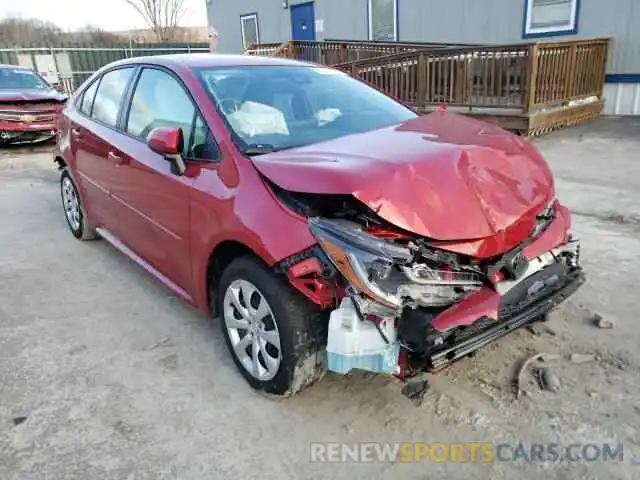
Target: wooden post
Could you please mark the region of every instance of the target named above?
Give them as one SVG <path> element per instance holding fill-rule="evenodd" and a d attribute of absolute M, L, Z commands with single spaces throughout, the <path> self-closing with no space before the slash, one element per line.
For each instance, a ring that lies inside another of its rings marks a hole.
<path fill-rule="evenodd" d="M 417 65 L 417 95 L 416 102 L 418 110 L 423 110 L 425 106 L 426 102 L 426 82 L 427 78 L 426 71 L 426 59 L 424 55 L 420 54 L 418 58 Z"/>
<path fill-rule="evenodd" d="M 601 100 L 604 96 L 604 89 L 606 78 L 606 72 L 607 68 L 609 51 L 610 39 L 606 38 L 608 39 L 604 39 L 604 52 L 602 56 L 603 57 L 601 61 L 602 74 L 601 78 L 602 78 L 599 97 Z"/>
<path fill-rule="evenodd" d="M 287 58 L 294 59 L 296 58 L 296 46 L 294 41 L 290 40 L 288 43 L 288 47 L 287 52 L 288 53 Z"/>
<path fill-rule="evenodd" d="M 288 49 L 289 45 L 288 42 L 284 42 L 274 51 L 273 56 L 276 57 L 280 57 L 282 56 L 286 58 L 288 57 Z"/>
<path fill-rule="evenodd" d="M 566 65 L 565 75 L 564 94 L 564 100 L 569 101 L 573 96 L 576 88 L 576 84 L 578 75 L 576 68 L 577 58 L 577 43 L 573 43 L 570 47 L 569 54 L 569 58 L 568 65 Z"/>
<path fill-rule="evenodd" d="M 340 48 L 340 55 L 341 59 L 340 63 L 344 63 L 348 62 L 348 52 L 347 45 L 343 43 Z"/>
<path fill-rule="evenodd" d="M 536 86 L 538 66 L 538 49 L 537 44 L 531 44 L 528 49 L 528 56 L 524 71 L 525 79 L 525 86 L 522 93 L 523 109 L 523 113 L 528 114 L 532 106 L 535 105 Z"/>

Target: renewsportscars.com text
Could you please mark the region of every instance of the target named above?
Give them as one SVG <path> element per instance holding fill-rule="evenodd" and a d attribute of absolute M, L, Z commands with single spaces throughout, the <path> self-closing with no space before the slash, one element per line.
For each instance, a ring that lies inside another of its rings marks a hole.
<path fill-rule="evenodd" d="M 534 444 L 480 443 L 369 443 L 345 443 L 311 443 L 311 462 L 332 462 L 336 463 L 349 462 L 419 462 L 424 461 L 458 463 L 524 462 L 556 463 L 563 462 L 592 462 L 611 461 L 622 462 L 624 458 L 624 444 L 600 443 L 572 443 L 564 445 L 557 443 Z"/>

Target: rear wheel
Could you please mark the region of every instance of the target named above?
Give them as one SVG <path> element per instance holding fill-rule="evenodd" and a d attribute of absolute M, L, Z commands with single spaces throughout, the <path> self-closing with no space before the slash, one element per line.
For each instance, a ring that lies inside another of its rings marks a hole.
<path fill-rule="evenodd" d="M 235 260 L 224 271 L 220 282 L 219 311 L 221 315 L 221 326 L 226 343 L 237 367 L 248 382 L 256 389 L 272 394 L 286 396 L 292 395 L 322 377 L 326 370 L 324 359 L 324 348 L 326 344 L 326 319 L 316 307 L 293 290 L 289 284 L 271 272 L 255 259 L 246 255 Z"/>
<path fill-rule="evenodd" d="M 62 203 L 67 223 L 73 235 L 77 238 L 83 240 L 90 240 L 98 238 L 97 233 L 90 227 L 76 187 L 66 167 L 62 172 L 60 182 Z"/>

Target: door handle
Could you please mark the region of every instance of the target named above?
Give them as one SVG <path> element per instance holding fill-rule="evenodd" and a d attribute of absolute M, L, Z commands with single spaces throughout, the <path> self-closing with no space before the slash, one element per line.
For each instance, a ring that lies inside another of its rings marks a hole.
<path fill-rule="evenodd" d="M 124 161 L 123 157 L 122 157 L 111 151 L 109 151 L 107 156 L 108 160 L 109 160 L 116 164 L 122 164 L 125 162 Z"/>

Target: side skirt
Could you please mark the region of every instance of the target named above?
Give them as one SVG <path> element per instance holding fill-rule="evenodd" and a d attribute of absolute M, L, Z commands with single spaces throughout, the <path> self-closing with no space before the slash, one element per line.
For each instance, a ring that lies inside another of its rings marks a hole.
<path fill-rule="evenodd" d="M 173 292 L 189 303 L 195 306 L 195 303 L 192 297 L 184 290 L 143 259 L 127 246 L 108 230 L 102 227 L 97 227 L 96 231 L 100 236 L 118 250 L 127 256 Z"/>

